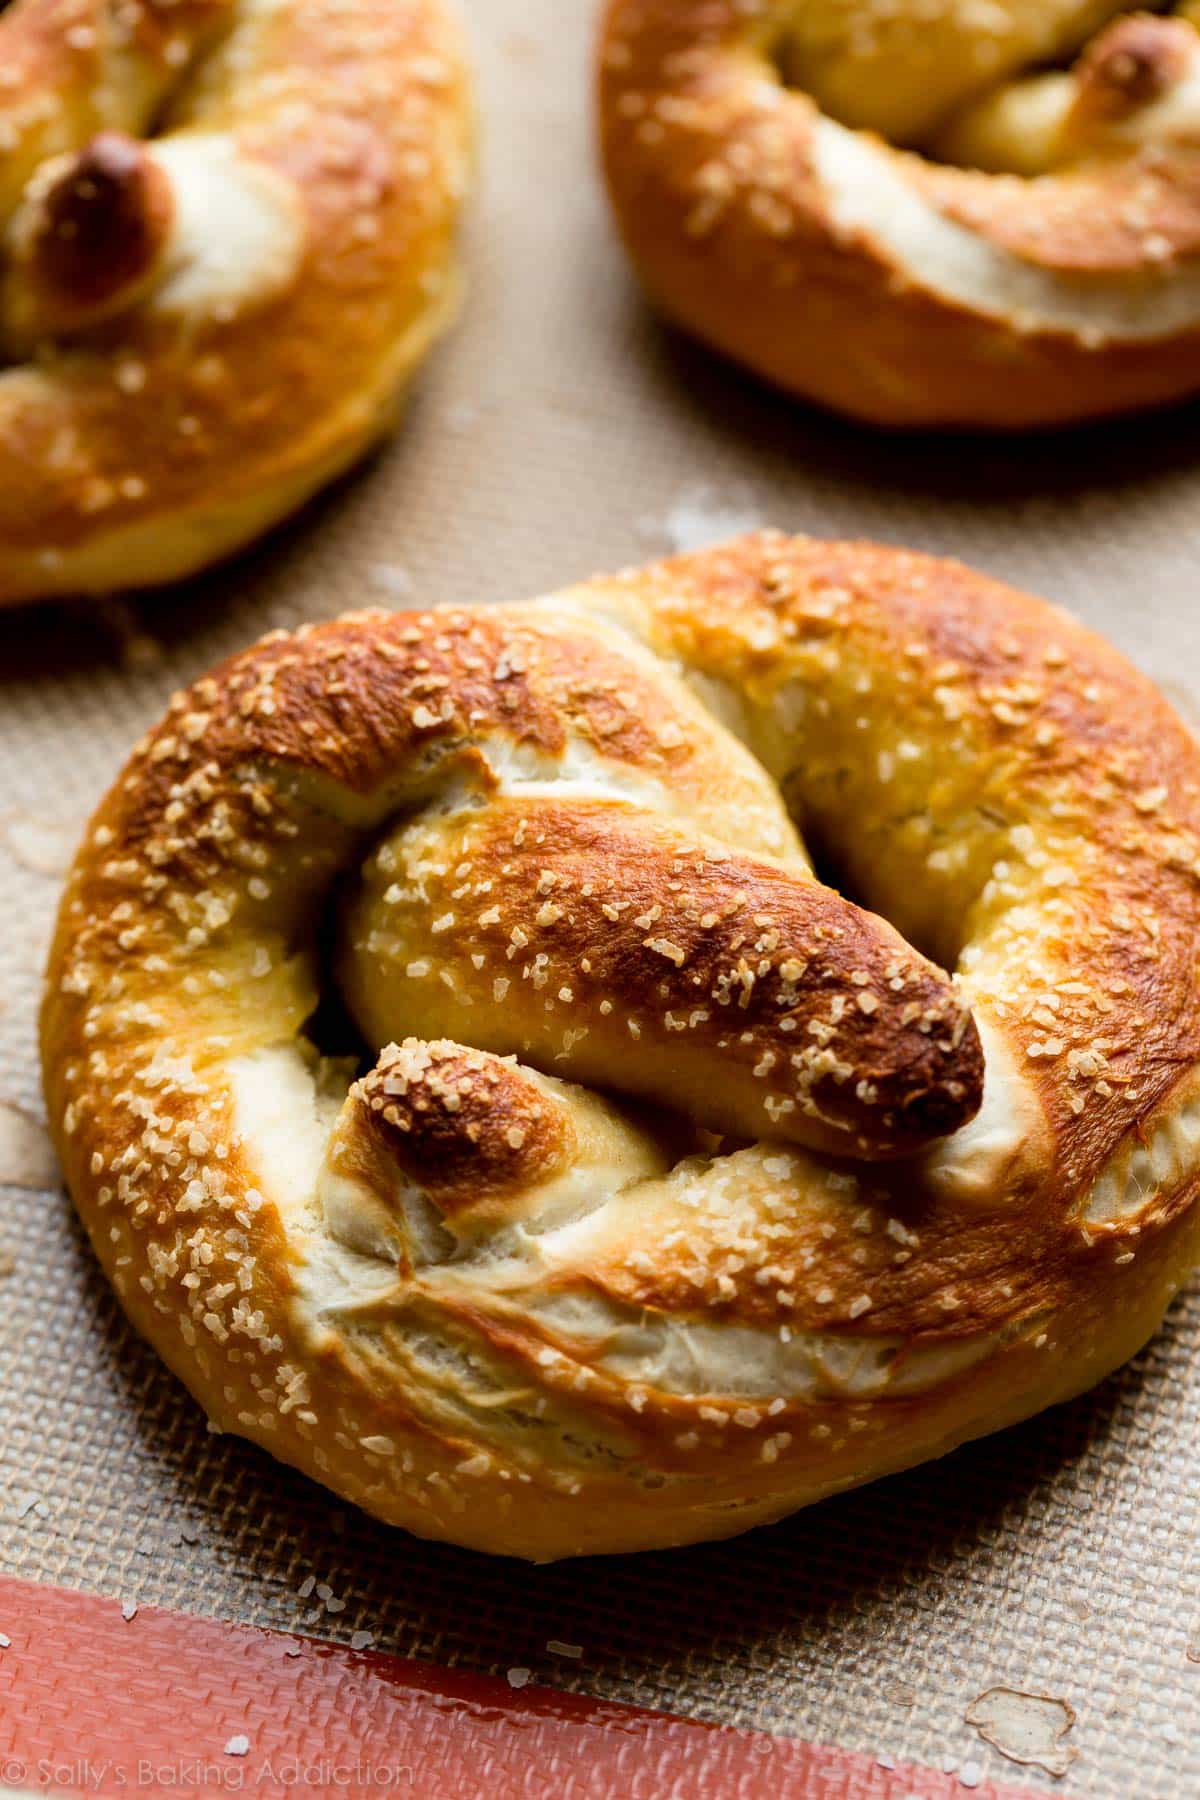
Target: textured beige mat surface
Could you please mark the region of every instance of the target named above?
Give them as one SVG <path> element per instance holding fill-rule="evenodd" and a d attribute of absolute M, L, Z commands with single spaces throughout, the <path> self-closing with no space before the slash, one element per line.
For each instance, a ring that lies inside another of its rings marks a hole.
<path fill-rule="evenodd" d="M 785 403 L 659 329 L 644 314 L 612 240 L 590 161 L 586 0 L 473 0 L 470 11 L 482 89 L 484 172 L 469 239 L 470 293 L 459 330 L 424 373 L 403 430 L 384 454 L 269 545 L 208 582 L 123 609 L 54 608 L 0 617 L 0 1443 L 0 1566 L 13 1573 L 239 1619 L 372 1639 L 404 1653 L 499 1670 L 528 1665 L 543 1679 L 713 1718 L 1019 1779 L 963 1719 L 973 1699 L 996 1685 L 1053 1697 L 1076 1711 L 1062 1792 L 1143 1799 L 1200 1794 L 1200 1290 L 1194 1289 L 1141 1360 L 1092 1397 L 935 1466 L 814 1510 L 782 1527 L 710 1550 L 533 1571 L 429 1546 L 372 1525 L 240 1443 L 208 1435 L 197 1409 L 123 1324 L 58 1190 L 41 1126 L 32 1031 L 39 967 L 64 862 L 86 811 L 174 686 L 264 630 L 361 603 L 510 598 L 762 522 L 949 551 L 1060 600 L 1111 635 L 1200 719 L 1200 613 L 1196 601 L 1200 469 L 1194 412 L 1034 442 L 924 442 L 873 437 Z M 581 1647 L 579 1658 L 548 1651 L 550 1639 Z"/>

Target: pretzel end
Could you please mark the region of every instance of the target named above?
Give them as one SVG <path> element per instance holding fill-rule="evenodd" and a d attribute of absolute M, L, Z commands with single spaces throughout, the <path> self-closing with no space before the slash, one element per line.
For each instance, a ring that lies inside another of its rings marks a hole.
<path fill-rule="evenodd" d="M 170 180 L 141 143 L 117 131 L 103 131 L 81 150 L 51 164 L 35 181 L 14 226 L 15 250 L 13 277 L 19 286 L 10 299 L 27 330 L 42 332 L 79 330 L 134 305 L 160 267 L 173 222 L 174 203 Z"/>
<path fill-rule="evenodd" d="M 1136 13 L 1119 19 L 1095 39 L 1078 66 L 1078 90 L 1069 125 L 1076 131 L 1116 122 L 1164 99 L 1185 74 L 1197 50 L 1195 29 L 1184 22 Z"/>

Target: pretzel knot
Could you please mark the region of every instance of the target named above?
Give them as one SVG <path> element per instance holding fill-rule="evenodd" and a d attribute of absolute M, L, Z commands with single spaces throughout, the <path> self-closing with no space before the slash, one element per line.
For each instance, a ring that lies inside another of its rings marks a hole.
<path fill-rule="evenodd" d="M 215 1416 L 385 1517 L 432 1536 L 535 1557 L 678 1542 L 732 1532 L 1020 1417 L 1099 1378 L 1145 1340 L 1200 1246 L 1200 1032 L 1196 956 L 1200 750 L 1142 677 L 1066 617 L 954 566 L 890 551 L 765 536 L 520 606 L 351 618 L 270 638 L 178 696 L 97 813 L 67 888 L 47 980 L 42 1039 L 48 1102 L 73 1194 L 128 1311 Z M 796 823 L 856 891 L 894 924 L 825 886 L 811 869 Z"/>
<path fill-rule="evenodd" d="M 1074 420 L 1179 398 L 1200 389 L 1200 4 L 1183 0 L 1162 16 L 1133 12 L 1117 0 L 778 0 L 609 0 L 600 46 L 600 123 L 608 183 L 622 233 L 651 296 L 676 320 L 785 388 L 878 423 L 1012 427 Z"/>
<path fill-rule="evenodd" d="M 465 80 L 459 36 L 434 0 L 17 0 L 0 15 L 0 418 L 0 601 L 157 583 L 198 569 L 268 528 L 359 455 L 387 427 L 406 378 L 453 308 L 452 233 L 468 165 Z"/>

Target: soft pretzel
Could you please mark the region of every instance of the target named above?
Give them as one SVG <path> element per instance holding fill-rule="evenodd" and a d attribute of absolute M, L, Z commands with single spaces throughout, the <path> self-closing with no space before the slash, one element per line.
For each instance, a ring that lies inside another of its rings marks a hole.
<path fill-rule="evenodd" d="M 607 181 L 624 241 L 653 300 L 675 320 L 784 388 L 878 424 L 1018 427 L 1082 419 L 1180 398 L 1200 387 L 1200 5 L 1190 0 L 1165 17 L 1133 13 L 1113 0 L 685 0 L 608 0 L 600 46 L 600 122 Z"/>
<path fill-rule="evenodd" d="M 1022 1418 L 1093 1383 L 1141 1346 L 1200 1252 L 1199 746 L 1145 679 L 1067 616 L 955 565 L 901 552 L 762 535 L 518 606 L 352 617 L 269 637 L 178 696 L 96 813 L 68 882 L 49 966 L 41 1032 L 48 1108 L 72 1193 L 128 1313 L 223 1428 L 245 1434 L 385 1519 L 458 1543 L 537 1558 L 673 1544 L 732 1533 Z M 329 1052 L 354 1043 L 331 998 L 338 992 L 371 1048 L 365 1076 Z M 795 824 L 854 892 L 891 924 L 820 883 Z"/>
<path fill-rule="evenodd" d="M 468 164 L 467 96 L 459 33 L 435 0 L 16 0 L 0 19 L 0 428 L 0 602 L 152 584 L 192 572 L 260 534 L 361 454 L 389 424 L 405 381 L 454 306 L 452 232 Z"/>

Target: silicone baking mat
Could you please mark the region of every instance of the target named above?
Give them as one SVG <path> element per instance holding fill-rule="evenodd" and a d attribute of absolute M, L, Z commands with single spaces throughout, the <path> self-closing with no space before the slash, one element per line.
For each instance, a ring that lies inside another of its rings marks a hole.
<path fill-rule="evenodd" d="M 1108 633 L 1161 681 L 1184 713 L 1200 718 L 1196 519 L 1200 513 L 1195 411 L 1028 442 L 876 437 L 787 402 L 654 324 L 641 304 L 613 240 L 592 165 L 589 78 L 591 7 L 582 0 L 474 0 L 469 11 L 482 97 L 482 181 L 467 239 L 470 291 L 459 327 L 422 375 L 402 430 L 385 452 L 264 547 L 206 581 L 129 605 L 50 607 L 0 617 L 0 1360 L 0 1570 L 125 1602 L 132 1635 L 156 1606 L 309 1635 L 501 1679 L 513 1668 L 552 1688 L 849 1749 L 953 1773 L 952 1787 L 990 1780 L 1100 1798 L 1196 1796 L 1200 1781 L 1200 1293 L 1183 1299 L 1141 1359 L 1091 1397 L 946 1460 L 723 1546 L 618 1561 L 529 1568 L 427 1545 L 374 1524 L 236 1440 L 209 1435 L 196 1407 L 122 1322 L 60 1191 L 42 1127 L 32 1032 L 41 960 L 63 867 L 87 810 L 174 687 L 265 630 L 359 605 L 511 598 L 763 522 L 826 534 L 867 536 L 952 553 L 1059 600 Z M 16 1635 L 0 1616 L 0 1677 L 15 1692 Z M 1020 1768 L 987 1743 L 978 1725 L 1011 1751 L 1043 1758 Z"/>
<path fill-rule="evenodd" d="M 654 1800 L 675 1795 L 691 1800 L 954 1800 L 966 1779 L 981 1800 L 1039 1800 L 1036 1794 L 983 1781 L 978 1771 L 939 1772 L 865 1755 L 673 1717 L 530 1684 L 528 1668 L 512 1668 L 504 1681 L 314 1641 L 8 1581 L 0 1576 L 0 1611 L 19 1617 L 0 1674 L 0 1783 L 101 1793 L 209 1788 L 268 1797 L 310 1791 L 361 1796 L 393 1792 L 440 1800 Z"/>

